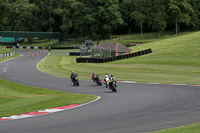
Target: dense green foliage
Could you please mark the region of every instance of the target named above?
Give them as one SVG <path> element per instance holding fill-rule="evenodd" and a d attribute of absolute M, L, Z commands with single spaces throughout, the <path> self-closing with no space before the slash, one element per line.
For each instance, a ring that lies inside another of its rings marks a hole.
<path fill-rule="evenodd" d="M 198 0 L 57 0 L 50 0 L 46 1 L 38 0 L 0 0 L 0 14 L 1 18 L 0 23 L 0 30 L 15 31 L 37 31 L 44 32 L 48 31 L 59 32 L 65 32 L 70 34 L 74 34 L 80 37 L 89 37 L 97 39 L 110 36 L 110 38 L 112 34 L 118 34 L 141 31 L 141 39 L 143 31 L 158 31 L 158 38 L 160 35 L 159 33 L 165 30 L 177 30 L 176 34 L 180 30 L 196 30 L 198 25 L 200 25 L 200 4 Z"/>

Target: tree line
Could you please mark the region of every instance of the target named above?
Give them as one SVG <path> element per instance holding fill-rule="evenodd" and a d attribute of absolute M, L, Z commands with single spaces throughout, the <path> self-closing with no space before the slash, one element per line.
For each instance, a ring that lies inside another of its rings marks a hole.
<path fill-rule="evenodd" d="M 74 34 L 80 37 L 88 37 L 98 39 L 111 36 L 113 34 L 127 34 L 131 32 L 141 32 L 141 39 L 143 32 L 152 31 L 158 31 L 158 37 L 160 36 L 160 32 L 167 30 L 174 30 L 177 35 L 179 30 L 197 30 L 200 23 L 200 4 L 199 0 L 42 0 L 0 0 L 0 31 L 26 31 L 49 32 L 64 32 L 70 34 Z"/>

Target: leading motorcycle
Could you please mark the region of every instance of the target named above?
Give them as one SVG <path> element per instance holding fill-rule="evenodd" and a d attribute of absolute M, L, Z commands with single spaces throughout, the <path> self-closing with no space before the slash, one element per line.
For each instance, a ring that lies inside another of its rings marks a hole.
<path fill-rule="evenodd" d="M 72 79 L 71 79 L 74 85 L 75 86 L 79 86 L 79 81 L 78 77 L 72 77 Z"/>

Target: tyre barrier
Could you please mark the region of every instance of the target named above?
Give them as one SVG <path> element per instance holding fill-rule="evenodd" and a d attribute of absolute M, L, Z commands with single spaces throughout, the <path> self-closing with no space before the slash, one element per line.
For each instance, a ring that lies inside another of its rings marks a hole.
<path fill-rule="evenodd" d="M 127 54 L 126 56 L 125 54 L 126 58 L 130 58 L 129 57 L 130 54 Z"/>
<path fill-rule="evenodd" d="M 80 52 L 71 52 L 70 51 L 69 56 L 80 56 Z"/>
<path fill-rule="evenodd" d="M 81 62 L 81 58 L 76 58 L 76 62 L 79 63 Z"/>
<path fill-rule="evenodd" d="M 134 57 L 140 56 L 143 55 L 152 53 L 152 50 L 150 49 L 145 49 L 147 50 L 139 51 L 134 53 L 123 55 L 113 57 L 105 58 L 76 58 L 77 63 L 103 63 L 115 61 L 129 58 Z M 75 53 L 74 51 L 73 53 Z"/>

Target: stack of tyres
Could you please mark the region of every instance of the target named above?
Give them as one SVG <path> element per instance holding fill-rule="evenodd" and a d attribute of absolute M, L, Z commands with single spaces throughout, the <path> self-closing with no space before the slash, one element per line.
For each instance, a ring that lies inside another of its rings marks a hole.
<path fill-rule="evenodd" d="M 123 55 L 123 59 L 126 59 L 127 58 L 126 55 Z"/>
<path fill-rule="evenodd" d="M 149 53 L 152 53 L 152 50 L 150 49 L 148 49 Z"/>
<path fill-rule="evenodd" d="M 149 49 L 145 50 L 145 53 L 148 54 L 149 53 Z"/>
<path fill-rule="evenodd" d="M 81 58 L 76 58 L 76 62 L 79 63 L 81 62 Z"/>
<path fill-rule="evenodd" d="M 126 58 L 129 58 L 129 54 L 126 54 Z"/>
<path fill-rule="evenodd" d="M 126 57 L 123 55 L 121 55 L 121 59 L 124 59 Z"/>
<path fill-rule="evenodd" d="M 129 53 L 129 58 L 134 56 L 133 55 L 132 52 L 130 55 Z"/>
<path fill-rule="evenodd" d="M 82 62 L 85 63 L 87 63 L 87 58 L 82 58 Z"/>
<path fill-rule="evenodd" d="M 115 61 L 115 58 L 113 57 L 111 57 L 111 61 Z"/>
<path fill-rule="evenodd" d="M 108 62 L 111 62 L 113 60 L 110 58 L 108 58 Z"/>
<path fill-rule="evenodd" d="M 105 58 L 105 62 L 108 62 L 108 58 Z"/>
<path fill-rule="evenodd" d="M 98 61 L 95 57 L 93 60 L 93 63 L 98 63 Z"/>
<path fill-rule="evenodd" d="M 105 59 L 104 58 L 99 60 L 101 60 L 101 63 L 105 63 Z"/>
<path fill-rule="evenodd" d="M 115 62 L 117 59 L 116 55 L 114 58 L 113 56 Z"/>

